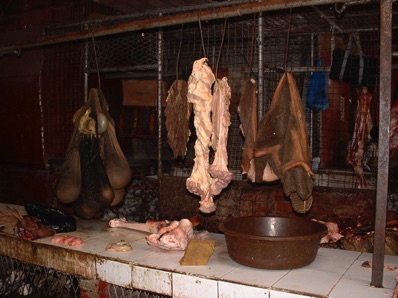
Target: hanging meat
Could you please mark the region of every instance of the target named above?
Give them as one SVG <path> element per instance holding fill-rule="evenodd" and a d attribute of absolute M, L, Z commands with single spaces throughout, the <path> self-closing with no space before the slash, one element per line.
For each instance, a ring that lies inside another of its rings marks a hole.
<path fill-rule="evenodd" d="M 347 163 L 353 167 L 354 171 L 357 176 L 358 180 L 357 186 L 359 189 L 363 189 L 367 188 L 367 184 L 366 179 L 364 173 L 363 165 L 364 151 L 364 147 L 366 136 L 367 128 L 367 124 L 370 118 L 370 107 L 372 96 L 368 91 L 367 87 L 363 87 L 358 96 L 354 129 L 353 136 L 350 142 L 348 150 L 347 159 Z"/>
<path fill-rule="evenodd" d="M 193 169 L 191 175 L 186 181 L 186 188 L 192 193 L 201 197 L 199 210 L 205 213 L 210 213 L 216 210 L 210 188 L 212 183 L 212 179 L 209 173 L 209 148 L 212 132 L 211 112 L 212 106 L 212 100 L 211 87 L 215 80 L 215 77 L 211 69 L 207 64 L 207 58 L 203 58 L 193 62 L 193 69 L 188 82 L 188 102 L 193 104 L 194 116 L 194 125 L 196 130 L 197 138 L 194 146 L 195 156 Z"/>
<path fill-rule="evenodd" d="M 190 135 L 189 124 L 192 108 L 192 104 L 188 103 L 187 97 L 188 85 L 186 81 L 182 80 L 175 80 L 170 88 L 168 92 L 168 96 L 166 100 L 165 119 L 166 117 L 165 126 L 166 124 L 168 142 L 173 152 L 175 158 L 179 157 L 184 158 L 187 150 L 187 143 Z"/>
<path fill-rule="evenodd" d="M 123 198 L 125 188 L 130 181 L 132 176 L 131 169 L 118 143 L 115 132 L 115 124 L 108 111 L 108 104 L 101 90 L 92 88 L 89 93 L 87 103 L 77 111 L 73 117 L 74 128 L 71 140 L 67 150 L 66 159 L 61 171 L 61 175 L 56 186 L 56 196 L 61 203 L 69 204 L 73 203 L 76 214 L 80 217 L 87 219 L 100 217 L 107 207 L 118 204 Z"/>
<path fill-rule="evenodd" d="M 283 186 L 284 193 L 289 197 L 294 210 L 299 213 L 305 213 L 310 209 L 313 200 L 312 196 L 313 182 L 312 178 L 313 174 L 309 165 L 309 155 L 310 155 L 306 125 L 301 99 L 295 80 L 292 74 L 287 72 L 282 77 L 275 91 L 269 110 L 259 123 L 255 146 L 255 156 L 253 165 L 255 173 L 255 182 L 263 182 L 265 176 L 271 174 L 280 179 Z"/>
<path fill-rule="evenodd" d="M 257 105 L 256 90 L 257 88 L 255 79 L 249 79 L 244 82 L 243 90 L 238 108 L 238 111 L 241 124 L 240 127 L 242 133 L 244 137 L 244 143 L 242 153 L 242 162 L 241 166 L 243 175 L 244 174 L 248 173 L 248 177 L 250 180 L 254 180 L 254 170 L 249 174 L 248 172 L 252 161 L 254 157 L 255 142 L 257 130 Z"/>
<path fill-rule="evenodd" d="M 221 193 L 222 190 L 228 186 L 233 177 L 232 173 L 228 169 L 228 157 L 227 146 L 228 132 L 230 124 L 230 116 L 229 109 L 231 94 L 231 90 L 226 77 L 217 80 L 214 87 L 212 107 L 212 122 L 213 130 L 211 140 L 211 146 L 215 152 L 214 162 L 209 166 L 209 172 L 212 178 L 211 183 L 211 194 L 215 196 Z"/>

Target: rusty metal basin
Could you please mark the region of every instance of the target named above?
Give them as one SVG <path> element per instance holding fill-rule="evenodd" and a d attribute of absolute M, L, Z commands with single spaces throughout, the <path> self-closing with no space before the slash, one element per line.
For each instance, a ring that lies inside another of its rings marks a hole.
<path fill-rule="evenodd" d="M 313 262 L 317 254 L 321 238 L 327 234 L 327 230 L 326 226 L 317 222 L 309 220 L 297 218 L 273 217 L 241 217 L 227 220 L 225 223 L 221 223 L 219 227 L 225 236 L 229 256 L 238 263 L 246 266 L 265 269 L 292 269 L 305 266 Z"/>

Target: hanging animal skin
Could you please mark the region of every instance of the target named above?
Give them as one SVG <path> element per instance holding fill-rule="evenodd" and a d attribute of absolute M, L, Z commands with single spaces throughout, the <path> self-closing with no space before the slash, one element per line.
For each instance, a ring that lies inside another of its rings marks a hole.
<path fill-rule="evenodd" d="M 67 150 L 66 159 L 61 171 L 61 175 L 56 186 L 56 196 L 61 203 L 69 204 L 73 203 L 76 214 L 82 218 L 88 219 L 100 217 L 108 206 L 120 204 L 124 196 L 125 189 L 132 177 L 131 168 L 120 147 L 116 137 L 115 124 L 108 112 L 108 104 L 101 90 L 92 88 L 89 93 L 88 102 L 74 114 L 72 121 L 74 125 L 74 129 L 70 143 Z"/>

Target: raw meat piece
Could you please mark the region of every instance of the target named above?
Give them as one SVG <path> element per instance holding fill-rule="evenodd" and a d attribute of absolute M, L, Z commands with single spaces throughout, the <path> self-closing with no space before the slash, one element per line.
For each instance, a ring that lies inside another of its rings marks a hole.
<path fill-rule="evenodd" d="M 7 206 L 7 208 L 12 215 L 18 220 L 14 228 L 14 234 L 18 237 L 24 240 L 33 240 L 46 237 L 52 236 L 55 234 L 55 230 L 42 224 L 36 217 L 32 216 L 22 216 L 18 211 L 18 210 L 13 207 Z"/>
<path fill-rule="evenodd" d="M 242 156 L 242 174 L 248 173 L 251 163 L 254 157 L 255 142 L 257 130 L 257 115 L 256 82 L 253 78 L 245 81 L 243 90 L 242 94 L 238 108 L 239 117 L 241 123 L 240 128 L 245 140 L 243 147 Z M 256 180 L 251 176 L 254 175 L 254 171 L 252 171 L 250 177 L 248 177 L 251 181 Z"/>
<path fill-rule="evenodd" d="M 212 111 L 212 117 L 213 131 L 211 141 L 211 145 L 215 151 L 215 157 L 213 162 L 209 168 L 209 173 L 213 179 L 211 182 L 211 195 L 217 195 L 221 193 L 222 189 L 226 188 L 232 179 L 233 175 L 228 169 L 228 157 L 227 148 L 228 128 L 230 125 L 230 116 L 229 109 L 231 93 L 227 78 L 218 79 L 214 87 Z"/>
<path fill-rule="evenodd" d="M 367 88 L 364 86 L 358 96 L 356 112 L 355 125 L 354 129 L 353 136 L 350 142 L 349 151 L 347 157 L 347 163 L 353 166 L 355 172 L 358 178 L 358 182 L 357 186 L 359 189 L 363 189 L 367 188 L 367 184 L 365 179 L 362 161 L 364 156 L 364 147 L 366 135 L 366 126 L 370 116 L 370 104 L 373 96 L 369 93 Z"/>
<path fill-rule="evenodd" d="M 146 237 L 148 244 L 162 248 L 168 250 L 185 250 L 188 244 L 189 240 L 193 238 L 194 236 L 192 223 L 187 219 L 183 219 L 179 221 L 173 221 L 167 226 L 162 228 L 156 233 L 150 235 Z"/>
<path fill-rule="evenodd" d="M 329 221 L 327 222 L 319 220 L 314 220 L 326 226 L 328 230 L 328 234 L 322 238 L 320 242 L 321 244 L 328 243 L 332 243 L 336 242 L 343 237 L 345 237 L 341 234 L 340 233 L 339 228 L 337 223 L 331 222 Z"/>
<path fill-rule="evenodd" d="M 194 61 L 193 70 L 188 82 L 188 102 L 193 104 L 194 116 L 194 125 L 196 130 L 197 138 L 194 148 L 195 152 L 194 166 L 190 177 L 186 181 L 186 186 L 187 190 L 201 198 L 199 210 L 205 213 L 210 213 L 216 210 L 210 188 L 212 183 L 209 171 L 209 148 L 212 131 L 212 125 L 210 116 L 212 105 L 212 99 L 211 88 L 214 81 L 215 77 L 211 69 L 207 64 L 207 57 Z"/>
<path fill-rule="evenodd" d="M 171 221 L 166 220 L 160 221 L 155 221 L 149 220 L 145 223 L 128 222 L 124 219 L 113 219 L 109 221 L 109 227 L 121 227 L 149 233 L 151 234 L 146 237 L 149 245 L 156 246 L 168 250 L 185 250 L 190 239 L 197 238 L 203 238 L 208 232 L 204 231 L 194 234 L 193 227 L 194 225 L 190 219 L 182 219 L 179 221 Z"/>
<path fill-rule="evenodd" d="M 80 246 L 84 244 L 84 240 L 79 237 L 74 236 L 65 234 L 63 235 L 58 235 L 54 236 L 51 240 L 51 243 L 58 244 L 63 244 L 69 246 Z"/>
<path fill-rule="evenodd" d="M 310 153 L 308 141 L 308 137 L 303 109 L 300 95 L 294 78 L 292 74 L 287 72 L 282 77 L 274 94 L 269 110 L 259 123 L 255 146 L 255 156 L 254 161 L 250 166 L 255 168 L 255 182 L 262 182 L 264 178 L 271 175 L 275 175 L 280 178 L 282 183 L 284 192 L 290 199 L 294 210 L 300 213 L 306 213 L 312 205 L 313 173 L 309 164 L 309 157 Z"/>
<path fill-rule="evenodd" d="M 165 119 L 166 117 L 165 126 L 166 124 L 168 142 L 173 152 L 175 158 L 179 157 L 184 158 L 187 150 L 187 143 L 190 135 L 189 124 L 192 108 L 192 104 L 188 103 L 187 97 L 188 85 L 186 81 L 182 80 L 175 80 L 173 83 L 168 92 L 168 96 L 166 100 Z"/>
<path fill-rule="evenodd" d="M 111 219 L 107 224 L 111 227 L 118 227 L 130 229 L 149 233 L 156 233 L 162 228 L 169 225 L 170 222 L 166 220 L 162 221 L 155 221 L 149 220 L 145 223 L 129 222 L 127 222 L 125 218 L 121 218 L 119 219 Z"/>
<path fill-rule="evenodd" d="M 398 274 L 395 279 L 397 284 L 396 285 L 394 289 L 393 295 L 392 298 L 398 298 Z"/>
<path fill-rule="evenodd" d="M 110 244 L 106 247 L 106 251 L 113 252 L 125 252 L 132 251 L 132 246 L 128 243 L 125 241 L 123 240 L 116 243 L 112 243 Z"/>

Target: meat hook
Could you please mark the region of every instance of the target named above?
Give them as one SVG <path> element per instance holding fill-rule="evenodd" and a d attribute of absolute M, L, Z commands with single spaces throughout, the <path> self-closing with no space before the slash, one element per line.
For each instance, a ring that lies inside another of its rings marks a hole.
<path fill-rule="evenodd" d="M 339 3 L 335 3 L 334 8 L 336 12 L 336 13 L 341 14 L 345 11 L 346 7 L 347 7 L 345 3 L 343 2 L 341 5 L 341 7 L 339 7 Z"/>

